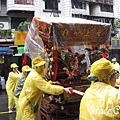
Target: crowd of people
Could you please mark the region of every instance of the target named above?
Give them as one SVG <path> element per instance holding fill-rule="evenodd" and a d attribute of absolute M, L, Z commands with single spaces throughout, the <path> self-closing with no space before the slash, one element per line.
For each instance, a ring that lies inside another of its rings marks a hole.
<path fill-rule="evenodd" d="M 15 63 L 11 64 L 11 71 L 9 74 L 8 79 L 6 83 L 6 89 L 8 97 L 8 105 L 9 113 L 12 113 L 12 109 L 16 106 L 16 120 L 38 120 L 40 114 L 39 112 L 42 99 L 44 93 L 56 95 L 59 95 L 65 92 L 69 94 L 73 94 L 70 91 L 70 87 L 66 88 L 62 86 L 58 85 L 55 84 L 58 82 L 47 81 L 44 79 L 45 73 L 45 66 L 46 62 L 41 56 L 37 56 L 39 57 L 34 58 L 31 63 L 32 67 L 26 65 L 22 67 L 22 72 L 19 72 L 18 69 L 19 66 Z M 85 91 L 85 93 L 80 102 L 79 116 L 79 120 L 119 120 L 120 118 L 120 96 L 119 89 L 116 89 L 115 86 L 117 82 L 117 79 L 119 82 L 119 74 L 120 68 L 119 64 L 116 59 L 117 58 L 114 58 L 110 61 L 105 58 L 101 58 L 101 59 L 96 61 L 91 65 L 90 70 L 90 75 L 88 76 L 88 80 L 92 82 L 91 83 L 90 87 Z"/>
<path fill-rule="evenodd" d="M 38 56 L 32 60 L 32 68 L 31 68 L 27 65 L 22 67 L 22 72 L 21 74 L 18 70 L 18 67 L 16 63 L 11 64 L 11 68 L 12 70 L 9 74 L 8 79 L 6 85 L 6 89 L 8 97 L 8 105 L 9 113 L 12 113 L 12 109 L 16 106 L 16 120 L 38 120 L 39 116 L 40 113 L 39 113 L 42 97 L 44 93 L 50 94 L 57 95 L 61 94 L 65 92 L 67 93 L 71 93 L 69 89 L 70 88 L 64 88 L 63 86 L 57 85 L 56 86 L 57 81 L 55 82 L 49 81 L 49 82 L 44 79 L 45 74 L 44 67 L 46 63 L 44 59 L 42 57 Z"/>

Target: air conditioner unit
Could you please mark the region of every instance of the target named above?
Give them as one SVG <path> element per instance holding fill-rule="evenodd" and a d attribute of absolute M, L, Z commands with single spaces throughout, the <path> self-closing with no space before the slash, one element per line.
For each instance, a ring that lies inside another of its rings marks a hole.
<path fill-rule="evenodd" d="M 10 28 L 9 27 L 8 22 L 0 22 L 0 29 L 6 30 Z"/>

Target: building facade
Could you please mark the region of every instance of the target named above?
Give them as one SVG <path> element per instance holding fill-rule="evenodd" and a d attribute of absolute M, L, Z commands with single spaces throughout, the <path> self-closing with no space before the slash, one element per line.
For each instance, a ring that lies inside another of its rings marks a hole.
<path fill-rule="evenodd" d="M 120 18 L 120 8 L 119 3 L 120 5 L 120 0 L 114 0 L 113 4 L 114 2 L 114 18 Z"/>
<path fill-rule="evenodd" d="M 103 22 L 112 22 L 114 18 L 114 14 L 113 7 L 114 7 L 113 0 L 51 0 L 51 5 L 48 0 L 37 0 L 34 2 L 35 8 L 35 15 L 38 16 L 51 16 L 68 17 L 75 17 L 88 19 Z"/>
<path fill-rule="evenodd" d="M 114 28 L 114 19 L 119 18 L 120 18 L 120 12 L 119 5 L 120 1 L 118 0 L 0 0 L 0 27 L 3 27 L 4 24 L 4 28 L 0 28 L 1 29 L 9 29 L 16 30 L 19 24 L 20 23 L 26 21 L 31 22 L 33 17 L 34 16 L 61 17 L 74 17 L 87 19 L 102 22 L 107 23 L 111 23 L 113 28 Z M 10 38 L 8 41 L 3 39 L 1 40 L 0 44 L 4 45 L 13 49 L 14 53 L 13 52 L 13 56 L 16 50 L 14 39 L 14 35 L 10 42 Z M 19 59 L 20 61 L 22 60 L 21 56 L 20 58 L 18 57 L 16 61 L 20 64 Z M 115 35 L 114 29 L 113 31 L 113 35 Z M 12 61 L 8 61 L 9 65 Z M 15 57 L 14 61 L 16 59 Z"/>
<path fill-rule="evenodd" d="M 11 39 L 8 39 L 7 30 L 10 30 L 11 29 L 11 25 L 9 16 L 6 14 L 7 10 L 7 6 L 6 5 L 7 1 L 5 0 L 0 0 L 0 78 L 1 76 L 5 77 L 6 80 L 7 78 L 8 72 L 8 68 L 9 58 L 10 58 L 12 54 L 12 50 L 8 47 L 14 44 L 14 40 L 10 38 Z"/>
<path fill-rule="evenodd" d="M 119 0 L 49 0 L 51 1 L 47 0 L 7 0 L 7 14 L 9 17 L 11 23 L 11 27 L 14 28 L 17 26 L 20 21 L 25 21 L 23 20 L 31 21 L 32 17 L 35 16 L 40 16 L 63 17 L 75 17 L 88 19 L 97 21 L 102 22 L 112 23 L 113 25 L 114 18 L 116 18 L 120 16 L 120 13 L 115 11 L 119 11 Z"/>

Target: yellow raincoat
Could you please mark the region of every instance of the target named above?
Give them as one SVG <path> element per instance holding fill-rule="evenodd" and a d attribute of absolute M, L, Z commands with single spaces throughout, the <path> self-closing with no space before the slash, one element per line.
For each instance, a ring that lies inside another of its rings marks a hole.
<path fill-rule="evenodd" d="M 90 88 L 89 88 L 86 90 L 84 95 L 81 100 L 80 105 L 80 111 L 79 120 L 120 120 L 120 92 L 118 89 L 114 88 L 114 86 L 116 78 L 116 73 L 115 68 L 111 63 L 110 61 L 104 58 L 103 58 L 99 60 L 94 62 L 91 66 L 90 70 L 90 74 L 88 77 L 88 78 L 91 82 Z"/>
<path fill-rule="evenodd" d="M 116 84 L 119 85 L 120 85 L 120 75 L 119 77 L 116 81 Z"/>
<path fill-rule="evenodd" d="M 49 82 L 45 81 L 43 77 L 41 77 L 41 75 L 34 69 L 32 69 L 27 78 L 24 84 L 23 88 L 19 97 L 19 102 L 18 100 L 20 108 L 18 112 L 18 117 L 16 117 L 20 120 L 38 120 L 39 117 L 38 117 L 40 113 L 40 107 L 43 94 L 44 93 L 46 93 L 56 95 L 62 94 L 64 91 L 64 87 L 56 85 L 52 85 L 51 83 L 53 82 Z"/>
<path fill-rule="evenodd" d="M 18 101 L 19 97 L 20 94 L 23 86 L 26 79 L 26 77 L 22 72 L 19 76 L 18 81 L 16 84 L 16 86 L 14 92 L 14 96 L 16 107 L 16 120 L 17 120 L 17 114 L 19 107 Z"/>
<path fill-rule="evenodd" d="M 13 71 L 9 73 L 7 82 L 6 83 L 6 89 L 8 97 L 8 109 L 11 110 L 13 109 L 11 108 L 13 108 L 15 104 L 14 95 L 14 91 L 19 75 L 19 73 L 17 72 L 13 72 Z"/>
<path fill-rule="evenodd" d="M 120 66 L 118 62 L 117 63 L 116 58 L 113 58 L 112 60 L 112 64 L 119 73 L 120 71 Z"/>
<path fill-rule="evenodd" d="M 119 115 L 120 107 L 120 91 L 117 89 L 113 87 L 108 84 L 101 82 L 96 82 L 91 84 L 90 88 L 87 89 L 81 101 L 80 106 L 80 113 L 79 120 L 120 120 L 120 113 Z"/>
<path fill-rule="evenodd" d="M 17 116 L 18 111 L 19 107 L 18 100 L 22 89 L 24 85 L 24 83 L 31 69 L 28 65 L 26 65 L 22 67 L 22 72 L 19 76 L 18 81 L 16 84 L 15 90 L 14 91 L 14 95 L 16 107 L 16 120 L 18 119 Z"/>

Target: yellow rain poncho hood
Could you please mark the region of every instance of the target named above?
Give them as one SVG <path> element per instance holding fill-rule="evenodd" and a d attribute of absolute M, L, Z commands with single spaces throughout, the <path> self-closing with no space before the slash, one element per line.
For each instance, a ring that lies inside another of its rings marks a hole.
<path fill-rule="evenodd" d="M 81 100 L 80 105 L 80 109 L 79 120 L 119 120 L 120 118 L 120 112 L 119 114 L 120 109 L 119 104 L 120 106 L 120 94 L 119 90 L 113 87 L 109 84 L 101 81 L 102 79 L 107 78 L 107 76 L 111 75 L 111 72 L 114 71 L 114 67 L 112 65 L 110 61 L 104 58 L 101 59 L 95 62 L 91 65 L 91 69 L 90 76 L 87 78 L 91 78 L 88 80 L 95 81 L 91 83 L 90 87 L 86 90 L 84 95 Z"/>
<path fill-rule="evenodd" d="M 26 65 L 22 67 L 22 72 L 26 71 L 26 72 L 31 70 L 31 68 L 27 65 Z"/>
<path fill-rule="evenodd" d="M 102 80 L 105 78 L 114 70 L 115 70 L 115 68 L 110 61 L 104 58 L 101 59 L 96 61 L 91 65 L 90 71 L 90 75 L 88 77 L 89 80 L 92 81 L 99 80 L 97 81 Z"/>
<path fill-rule="evenodd" d="M 17 68 L 18 67 L 16 63 L 13 63 L 13 65 L 12 63 L 10 67 L 13 68 Z"/>
<path fill-rule="evenodd" d="M 40 56 L 36 57 L 36 58 L 32 60 L 32 65 L 35 66 L 40 66 L 45 64 L 46 63 L 42 57 Z"/>

